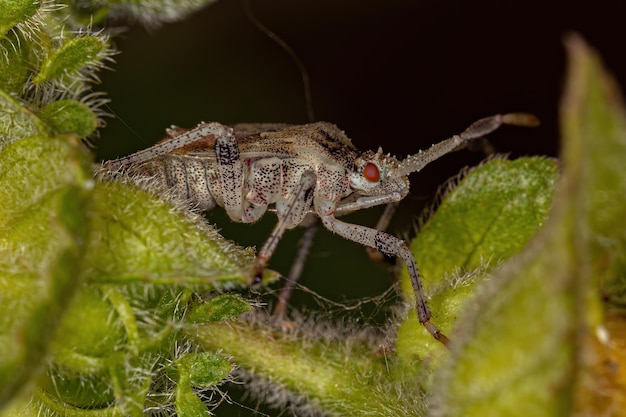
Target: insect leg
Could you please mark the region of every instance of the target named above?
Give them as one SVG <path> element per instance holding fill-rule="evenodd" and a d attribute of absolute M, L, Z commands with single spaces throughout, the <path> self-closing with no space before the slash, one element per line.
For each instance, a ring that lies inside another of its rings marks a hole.
<path fill-rule="evenodd" d="M 196 127 L 170 139 L 165 140 L 153 146 L 124 157 L 115 160 L 105 161 L 104 166 L 111 171 L 116 171 L 133 164 L 140 163 L 155 157 L 167 154 L 195 143 L 210 136 L 216 137 L 233 137 L 232 128 L 214 122 L 212 123 L 201 123 Z"/>
<path fill-rule="evenodd" d="M 294 222 L 291 218 L 301 218 L 304 212 L 308 211 L 310 204 L 308 195 L 315 185 L 316 179 L 315 173 L 311 170 L 304 172 L 298 185 L 293 191 L 283 208 L 277 211 L 278 221 L 274 229 L 257 255 L 257 259 L 254 269 L 254 277 L 255 281 L 260 281 L 262 274 L 286 229 L 294 227 L 300 222 Z"/>
<path fill-rule="evenodd" d="M 393 193 L 381 196 L 374 196 L 360 197 L 353 201 L 341 201 L 337 206 L 334 213 L 335 217 L 350 213 L 359 210 L 384 204 L 386 204 L 385 208 L 375 227 L 376 230 L 383 231 L 387 229 L 401 199 L 402 195 L 398 193 Z M 371 260 L 381 263 L 384 259 L 380 251 L 373 247 L 367 246 L 366 251 Z"/>
<path fill-rule="evenodd" d="M 400 201 L 404 196 L 398 192 L 379 196 L 362 196 L 354 201 L 342 203 L 341 201 L 337 206 L 334 213 L 337 216 L 348 214 L 352 212 L 385 204 L 394 204 Z"/>
<path fill-rule="evenodd" d="M 322 223 L 330 230 L 347 239 L 361 244 L 366 246 L 373 247 L 382 252 L 389 255 L 393 255 L 401 257 L 406 264 L 415 295 L 417 314 L 419 321 L 435 339 L 447 346 L 449 342 L 448 338 L 433 324 L 430 322 L 431 314 L 426 301 L 418 270 L 413 256 L 405 242 L 387 233 L 363 226 L 351 224 L 338 220 L 331 215 L 321 216 Z"/>
<path fill-rule="evenodd" d="M 381 231 L 385 231 L 389 225 L 393 216 L 394 215 L 399 203 L 397 202 L 392 202 L 387 204 L 374 229 Z M 377 262 L 383 262 L 384 258 L 383 254 L 375 248 L 367 246 L 366 249 L 368 256 L 372 261 Z"/>
<path fill-rule="evenodd" d="M 278 296 L 277 303 L 272 314 L 273 318 L 279 320 L 283 318 L 296 283 L 299 279 L 313 243 L 314 238 L 319 226 L 319 220 L 316 216 L 313 222 L 306 226 L 306 229 L 298 245 L 298 250 L 286 281 Z"/>

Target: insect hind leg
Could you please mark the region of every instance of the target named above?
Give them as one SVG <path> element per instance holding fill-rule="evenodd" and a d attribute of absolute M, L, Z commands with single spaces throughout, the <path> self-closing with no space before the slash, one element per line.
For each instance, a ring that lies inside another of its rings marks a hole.
<path fill-rule="evenodd" d="M 280 321 L 285 317 L 288 304 L 296 284 L 300 277 L 305 263 L 309 255 L 313 242 L 314 238 L 319 227 L 319 220 L 316 216 L 314 220 L 307 225 L 303 236 L 298 244 L 298 250 L 294 261 L 292 265 L 285 283 L 281 289 L 275 306 L 272 313 L 273 319 Z"/>

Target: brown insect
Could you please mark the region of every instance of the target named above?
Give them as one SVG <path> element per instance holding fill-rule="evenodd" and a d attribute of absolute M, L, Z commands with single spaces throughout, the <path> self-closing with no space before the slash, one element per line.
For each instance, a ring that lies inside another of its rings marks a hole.
<path fill-rule="evenodd" d="M 408 174 L 419 171 L 431 162 L 450 152 L 461 148 L 473 139 L 484 137 L 504 124 L 534 127 L 539 123 L 534 116 L 523 113 L 512 113 L 484 118 L 474 123 L 461 133 L 401 160 L 379 151 L 359 152 L 346 135 L 333 124 L 322 122 L 300 125 L 262 124 L 243 124 L 230 127 L 217 123 L 202 123 L 190 130 L 173 127 L 167 131 L 168 136 L 156 145 L 128 156 L 106 162 L 103 167 L 110 172 L 153 177 L 157 182 L 193 204 L 200 210 L 210 210 L 218 206 L 223 207 L 233 222 L 254 223 L 272 206 L 278 217 L 278 223 L 258 254 L 251 280 L 260 277 L 284 232 L 301 224 L 307 215 L 317 215 L 326 228 L 347 239 L 403 259 L 407 267 L 414 291 L 418 318 L 434 338 L 447 345 L 449 340 L 430 320 L 431 316 L 414 258 L 404 241 L 383 231 L 341 221 L 337 217 L 355 211 L 402 200 L 409 192 Z"/>

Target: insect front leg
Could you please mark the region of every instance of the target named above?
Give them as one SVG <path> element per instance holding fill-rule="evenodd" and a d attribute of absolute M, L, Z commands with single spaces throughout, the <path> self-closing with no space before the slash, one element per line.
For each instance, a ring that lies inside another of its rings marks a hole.
<path fill-rule="evenodd" d="M 393 216 L 398 206 L 399 202 L 391 202 L 386 205 L 384 210 L 375 226 L 375 230 L 383 231 L 387 230 Z M 375 248 L 367 246 L 366 249 L 368 256 L 372 261 L 377 262 L 384 262 L 384 255 L 379 251 Z"/>
<path fill-rule="evenodd" d="M 382 204 L 386 204 L 384 211 L 375 227 L 376 230 L 382 231 L 386 230 L 393 216 L 400 201 L 404 196 L 400 193 L 391 193 L 380 196 L 362 196 L 353 201 L 341 201 L 337 206 L 334 215 L 339 216 L 354 212 L 355 211 L 377 206 Z M 384 258 L 380 251 L 373 247 L 367 246 L 366 251 L 370 259 L 376 262 L 382 262 Z"/>
<path fill-rule="evenodd" d="M 426 301 L 418 270 L 413 256 L 405 242 L 385 232 L 374 229 L 364 226 L 347 223 L 336 219 L 333 215 L 320 216 L 324 226 L 333 232 L 347 239 L 378 250 L 386 254 L 401 257 L 406 264 L 415 295 L 417 313 L 419 321 L 435 339 L 447 346 L 450 340 L 434 325 L 430 322 L 431 314 Z"/>
<path fill-rule="evenodd" d="M 361 196 L 355 201 L 341 202 L 338 204 L 334 213 L 337 216 L 348 214 L 360 210 L 385 204 L 394 204 L 400 201 L 404 198 L 404 195 L 398 192 L 377 196 Z"/>

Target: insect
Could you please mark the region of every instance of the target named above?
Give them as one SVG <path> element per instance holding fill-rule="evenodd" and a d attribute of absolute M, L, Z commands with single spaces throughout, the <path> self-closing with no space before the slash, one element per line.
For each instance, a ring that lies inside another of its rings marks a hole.
<path fill-rule="evenodd" d="M 483 137 L 503 125 L 536 126 L 539 122 L 534 116 L 524 113 L 508 113 L 478 120 L 461 133 L 401 160 L 379 151 L 358 152 L 346 134 L 331 123 L 321 122 L 299 125 L 265 124 L 242 124 L 231 127 L 216 123 L 202 123 L 190 130 L 173 127 L 167 130 L 167 137 L 155 145 L 125 157 L 105 162 L 104 167 L 108 172 L 148 176 L 203 211 L 222 206 L 233 222 L 254 223 L 272 206 L 278 218 L 275 228 L 257 255 L 257 260 L 251 275 L 251 282 L 260 277 L 284 232 L 301 224 L 307 215 L 316 215 L 327 229 L 347 239 L 378 250 L 383 253 L 402 258 L 407 267 L 414 291 L 418 320 L 435 339 L 447 345 L 449 339 L 433 324 L 416 263 L 405 241 L 380 230 L 339 220 L 339 216 L 355 211 L 402 200 L 409 192 L 408 174 L 419 171 L 431 162 L 466 145 L 470 140 Z"/>

